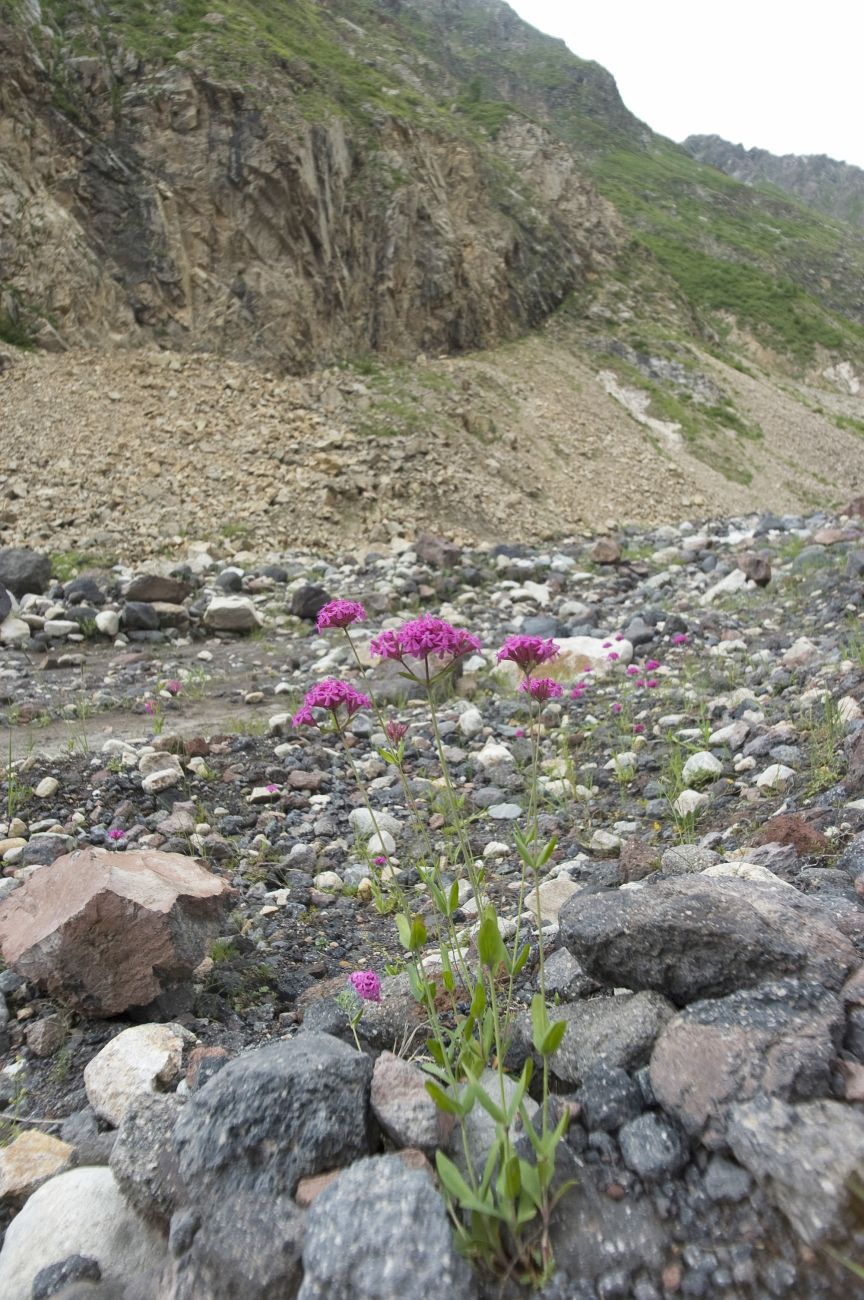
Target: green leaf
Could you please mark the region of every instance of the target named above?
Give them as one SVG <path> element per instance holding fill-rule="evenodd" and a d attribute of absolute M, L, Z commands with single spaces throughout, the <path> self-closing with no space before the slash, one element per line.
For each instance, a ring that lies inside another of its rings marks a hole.
<path fill-rule="evenodd" d="M 498 927 L 497 917 L 494 908 L 489 907 L 484 910 L 477 938 L 478 954 L 483 965 L 490 969 L 494 969 L 506 959 L 506 951 Z"/>
<path fill-rule="evenodd" d="M 465 1112 L 462 1103 L 447 1093 L 437 1084 L 430 1080 L 425 1080 L 425 1089 L 441 1111 L 461 1118 Z"/>
<path fill-rule="evenodd" d="M 486 1009 L 487 1003 L 485 987 L 482 981 L 476 985 L 469 1010 L 469 1016 L 476 1019 L 483 1015 Z"/>
<path fill-rule="evenodd" d="M 543 1043 L 549 1030 L 550 1024 L 547 1010 L 542 995 L 538 992 L 533 996 L 531 1004 L 532 1038 L 533 1045 L 536 1051 L 541 1052 Z"/>
<path fill-rule="evenodd" d="M 482 1214 L 487 1214 L 493 1212 L 492 1208 L 483 1201 L 474 1193 L 453 1162 L 439 1150 L 436 1154 L 436 1167 L 439 1178 L 446 1191 L 466 1209 Z"/>
<path fill-rule="evenodd" d="M 426 943 L 427 933 L 425 923 L 422 917 L 418 915 L 413 918 L 410 935 L 411 939 L 411 951 L 416 951 Z"/>
<path fill-rule="evenodd" d="M 453 914 L 458 908 L 458 883 L 455 879 L 450 887 L 449 902 L 449 909 L 447 913 L 448 916 Z"/>
<path fill-rule="evenodd" d="M 517 1197 L 521 1189 L 521 1174 L 519 1157 L 513 1154 L 504 1163 L 498 1178 L 499 1193 L 512 1200 Z"/>
<path fill-rule="evenodd" d="M 400 913 L 395 916 L 397 928 L 401 945 L 407 950 L 411 951 L 411 923 L 409 919 L 405 914 Z"/>
<path fill-rule="evenodd" d="M 526 1191 L 534 1205 L 539 1210 L 542 1206 L 543 1198 L 539 1176 L 536 1167 L 525 1160 L 520 1160 L 521 1187 Z"/>
<path fill-rule="evenodd" d="M 543 1057 L 552 1055 L 560 1045 L 566 1031 L 567 1025 L 565 1021 L 558 1021 L 551 1026 L 545 1036 L 541 1045 L 538 1050 Z"/>
<path fill-rule="evenodd" d="M 511 972 L 514 976 L 519 974 L 525 965 L 530 954 L 530 946 L 527 942 L 518 953 L 512 965 Z"/>

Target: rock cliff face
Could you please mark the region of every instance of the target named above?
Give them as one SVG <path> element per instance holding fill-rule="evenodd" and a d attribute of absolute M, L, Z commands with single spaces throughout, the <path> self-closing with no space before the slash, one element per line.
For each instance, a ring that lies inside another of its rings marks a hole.
<path fill-rule="evenodd" d="M 802 156 L 794 155 L 777 156 L 761 148 L 745 149 L 741 144 L 733 144 L 716 135 L 692 135 L 682 145 L 694 158 L 717 168 L 733 178 L 749 184 L 767 182 L 790 194 L 808 206 L 864 230 L 864 169 L 821 155 Z"/>
<path fill-rule="evenodd" d="M 243 83 L 214 68 L 201 50 L 168 61 L 146 60 L 118 42 L 81 57 L 65 29 L 18 22 L 0 7 L 0 307 L 3 316 L 49 347 L 165 339 L 173 346 L 223 350 L 294 370 L 371 350 L 393 355 L 480 347 L 537 323 L 614 259 L 622 240 L 619 220 L 580 172 L 571 153 L 540 125 L 519 119 L 503 122 L 494 140 L 463 130 L 446 132 L 436 117 L 377 110 L 355 116 L 310 108 L 303 69 L 267 66 Z"/>

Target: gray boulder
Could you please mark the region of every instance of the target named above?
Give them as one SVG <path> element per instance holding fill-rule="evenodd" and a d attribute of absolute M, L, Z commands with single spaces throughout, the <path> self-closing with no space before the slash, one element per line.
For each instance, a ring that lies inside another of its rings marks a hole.
<path fill-rule="evenodd" d="M 713 1149 L 724 1144 L 727 1119 L 732 1106 L 762 1093 L 788 1100 L 807 1100 L 830 1093 L 831 1069 L 844 1032 L 845 1019 L 841 1000 L 815 984 L 785 979 L 736 993 L 723 999 L 694 1002 L 665 1026 L 654 1048 L 650 1070 L 651 1085 L 660 1104 L 680 1121 L 689 1134 Z"/>
<path fill-rule="evenodd" d="M 159 1294 L 174 1300 L 267 1300 L 288 1300 L 296 1295 L 302 1276 L 300 1259 L 306 1216 L 288 1195 L 263 1198 L 254 1193 L 243 1192 L 211 1200 L 205 1214 L 187 1210 L 176 1213 L 171 1225 L 170 1241 L 173 1257 L 170 1277 Z"/>
<path fill-rule="evenodd" d="M 734 1107 L 728 1129 L 729 1145 L 738 1160 L 766 1190 L 805 1242 L 812 1246 L 826 1239 L 842 1236 L 851 1220 L 854 1198 L 849 1185 L 850 1178 L 864 1176 L 864 1115 L 850 1106 L 831 1100 L 819 1100 L 792 1106 L 776 1098 L 761 1097 Z"/>
<path fill-rule="evenodd" d="M 558 1079 L 567 1084 L 578 1084 L 588 1071 L 599 1064 L 631 1071 L 647 1064 L 655 1041 L 664 1025 L 674 1014 L 674 1007 L 664 998 L 652 991 L 608 997 L 598 997 L 548 1009 L 552 1020 L 564 1020 L 567 1025 L 561 1044 L 550 1059 L 551 1069 Z"/>
<path fill-rule="evenodd" d="M 345 1165 L 369 1152 L 369 1102 L 372 1060 L 329 1035 L 308 1032 L 289 1040 L 275 1043 L 235 1058 L 189 1099 L 178 1119 L 173 1137 L 188 1200 L 202 1210 L 227 1197 L 246 1192 L 267 1198 L 293 1195 L 300 1178 Z"/>
<path fill-rule="evenodd" d="M 51 562 L 48 556 L 26 548 L 0 548 L 0 584 L 18 598 L 30 593 L 41 594 L 47 589 L 51 578 Z"/>
<path fill-rule="evenodd" d="M 110 1166 L 123 1195 L 144 1218 L 166 1227 L 179 1200 L 179 1174 L 177 1158 L 172 1139 L 181 1104 L 174 1094 L 156 1094 L 137 1096 L 126 1110 L 110 1155 Z"/>
<path fill-rule="evenodd" d="M 297 1300 L 427 1300 L 432 1296 L 447 1296 L 449 1300 L 469 1300 L 477 1294 L 469 1266 L 456 1252 L 444 1204 L 427 1173 L 405 1167 L 400 1158 L 390 1155 L 362 1160 L 342 1172 L 316 1200 L 308 1216 L 303 1253 L 304 1278 Z"/>
<path fill-rule="evenodd" d="M 680 1006 L 702 998 L 722 996 L 772 978 L 795 976 L 812 979 L 835 991 L 862 960 L 851 942 L 827 917 L 823 906 L 791 890 L 732 879 L 709 878 L 699 875 L 653 883 L 640 889 L 577 897 L 563 907 L 559 917 L 562 939 L 589 975 L 606 984 L 658 990 Z"/>

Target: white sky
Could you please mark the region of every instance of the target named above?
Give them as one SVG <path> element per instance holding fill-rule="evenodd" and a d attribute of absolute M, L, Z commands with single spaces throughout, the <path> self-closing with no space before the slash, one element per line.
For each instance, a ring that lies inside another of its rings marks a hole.
<path fill-rule="evenodd" d="M 626 106 L 656 131 L 679 142 L 690 134 L 717 134 L 734 143 L 765 148 L 774 153 L 823 154 L 864 167 L 864 101 L 861 72 L 864 55 L 864 3 L 860 0 L 821 0 L 816 4 L 793 0 L 726 0 L 722 3 L 687 0 L 507 0 L 524 19 L 544 32 L 562 38 L 576 55 L 599 62 L 613 74 Z"/>

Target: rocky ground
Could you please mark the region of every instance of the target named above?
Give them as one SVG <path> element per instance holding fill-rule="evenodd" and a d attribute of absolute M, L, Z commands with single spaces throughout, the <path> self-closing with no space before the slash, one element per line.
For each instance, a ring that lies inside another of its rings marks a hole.
<path fill-rule="evenodd" d="M 513 832 L 525 819 L 530 748 L 524 699 L 495 665 L 495 649 L 515 630 L 559 639 L 559 678 L 588 685 L 544 707 L 541 828 L 558 842 L 540 888 L 551 1014 L 569 1027 L 552 1061 L 553 1089 L 572 1116 L 560 1162 L 576 1180 L 554 1216 L 557 1273 L 542 1294 L 552 1298 L 847 1297 L 860 1285 L 831 1252 L 864 1260 L 864 1238 L 849 1181 L 864 1174 L 864 602 L 864 532 L 857 506 L 841 517 L 755 516 L 623 532 L 617 541 L 465 548 L 431 538 L 392 541 L 360 559 L 291 552 L 232 560 L 199 546 L 174 560 L 56 579 L 38 554 L 0 551 L 0 701 L 8 738 L 0 820 L 2 1124 L 0 1195 L 9 1230 L 0 1260 L 0 1293 L 10 1296 L 89 1295 L 370 1297 L 499 1294 L 499 1284 L 469 1275 L 454 1250 L 425 1159 L 450 1140 L 417 1080 L 425 1039 L 392 918 L 378 911 L 368 889 L 370 827 L 345 756 L 326 736 L 293 730 L 289 716 L 310 684 L 329 674 L 360 681 L 344 643 L 311 622 L 326 596 L 362 599 L 370 619 L 358 628 L 361 660 L 370 634 L 428 610 L 469 628 L 482 642 L 438 707 L 446 753 L 500 917 L 514 916 L 519 877 Z M 421 850 L 374 717 L 361 712 L 351 724 L 351 756 L 370 784 L 388 868 L 428 914 L 430 908 L 414 865 Z M 437 851 L 451 849 L 427 711 L 400 676 L 373 665 L 369 677 L 387 714 L 404 722 L 411 791 Z M 359 1055 L 337 996 L 355 969 L 379 972 L 384 996 L 363 1014 Z M 106 901 L 106 875 L 151 872 L 143 913 Z M 95 900 L 100 962 L 78 961 L 93 936 L 61 912 L 74 889 Z M 524 1007 L 537 987 L 536 943 L 517 992 Z M 516 1070 L 531 1047 L 520 1018 L 509 1061 Z M 179 916 L 192 959 L 160 918 Z M 471 932 L 473 900 L 460 892 L 459 924 Z"/>
<path fill-rule="evenodd" d="M 704 353 L 682 353 L 687 366 L 628 349 L 597 332 L 588 344 L 555 320 L 544 333 L 464 357 L 420 357 L 410 364 L 333 367 L 296 379 L 224 358 L 159 350 L 0 354 L 0 384 L 4 461 L 0 468 L 0 544 L 37 546 L 53 554 L 61 571 L 115 562 L 182 561 L 194 539 L 247 567 L 271 551 L 314 547 L 330 555 L 336 538 L 359 549 L 388 546 L 392 536 L 414 537 L 423 529 L 444 530 L 470 546 L 513 536 L 541 541 L 577 531 L 765 509 L 781 512 L 833 507 L 864 488 L 864 445 L 859 434 L 861 398 L 814 371 L 811 386 L 790 379 L 780 387 L 768 361 L 737 370 Z M 645 413 L 661 379 L 671 396 L 686 397 L 695 427 L 703 409 L 728 409 L 729 427 L 706 428 L 700 437 Z"/>

